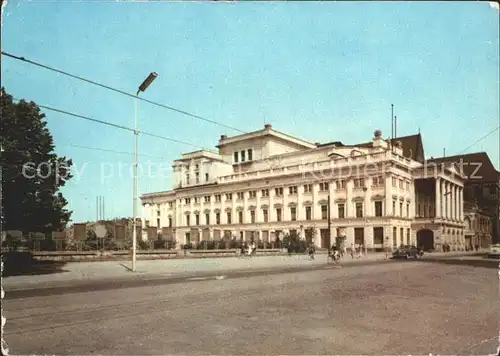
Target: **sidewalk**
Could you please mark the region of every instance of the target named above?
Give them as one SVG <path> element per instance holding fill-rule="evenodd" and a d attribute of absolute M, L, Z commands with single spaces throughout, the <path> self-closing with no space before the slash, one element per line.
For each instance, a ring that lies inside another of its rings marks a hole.
<path fill-rule="evenodd" d="M 83 262 L 70 262 L 63 266 L 63 272 L 43 275 L 28 275 L 7 277 L 2 280 L 4 289 L 32 288 L 42 284 L 58 284 L 76 281 L 92 281 L 108 279 L 166 277 L 173 277 L 195 275 L 200 272 L 214 272 L 223 274 L 230 271 L 257 270 L 280 268 L 325 265 L 327 261 L 327 254 L 321 254 L 311 261 L 307 255 L 277 256 L 263 256 L 252 258 L 230 257 L 220 258 L 188 259 L 156 260 L 149 260 L 137 261 L 136 268 L 136 273 L 130 272 L 131 262 L 127 261 Z M 358 259 L 352 260 L 350 256 L 346 257 L 342 263 L 355 263 L 370 260 L 385 260 L 385 253 L 373 253 Z"/>
<path fill-rule="evenodd" d="M 62 267 L 63 272 L 41 275 L 29 275 L 6 277 L 1 280 L 5 290 L 26 289 L 49 285 L 63 285 L 76 281 L 81 282 L 117 279 L 140 278 L 144 279 L 153 278 L 194 277 L 198 273 L 203 272 L 226 273 L 231 271 L 260 270 L 325 265 L 327 261 L 327 254 L 318 254 L 312 262 L 307 255 L 277 256 L 263 256 L 251 258 L 232 257 L 218 258 L 188 259 L 156 260 L 149 260 L 137 261 L 136 268 L 136 274 L 130 271 L 131 261 L 81 262 L 69 262 Z M 365 261 L 386 260 L 386 253 L 369 253 L 368 255 L 353 259 L 348 254 L 340 264 L 355 264 Z M 425 254 L 424 257 L 447 257 L 468 256 L 478 254 L 474 252 L 451 252 L 447 253 L 438 252 Z"/>

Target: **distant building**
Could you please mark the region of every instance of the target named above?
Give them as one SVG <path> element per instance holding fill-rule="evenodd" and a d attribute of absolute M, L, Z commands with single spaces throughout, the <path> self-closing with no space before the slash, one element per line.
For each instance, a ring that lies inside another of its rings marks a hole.
<path fill-rule="evenodd" d="M 500 220 L 499 216 L 500 202 L 500 173 L 495 169 L 488 156 L 485 152 L 437 158 L 428 161 L 434 163 L 448 165 L 452 163 L 456 164 L 461 170 L 466 177 L 464 195 L 464 200 L 474 205 L 477 205 L 477 209 L 485 216 L 487 216 L 490 221 L 492 232 L 492 240 L 495 244 L 500 242 Z"/>
<path fill-rule="evenodd" d="M 438 248 L 446 241 L 456 250 L 465 248 L 463 200 L 465 177 L 455 163 L 438 166 L 425 161 L 421 134 L 384 140 L 380 131 L 376 131 L 370 142 L 352 145 L 335 142 L 321 144 L 308 142 L 275 130 L 268 124 L 264 129 L 232 137 L 222 135 L 217 146 L 219 152 L 198 151 L 185 154 L 173 163 L 174 179 L 173 191 L 144 194 L 141 198 L 143 206 L 143 226 L 161 232 L 165 227 L 178 243 L 186 243 L 232 236 L 247 240 L 252 238 L 271 242 L 289 233 L 310 239 L 314 236 L 315 244 L 320 247 L 329 247 L 337 236 L 345 236 L 347 245 L 366 245 L 370 250 L 407 244 L 419 244 L 427 249 Z"/>
<path fill-rule="evenodd" d="M 464 210 L 465 218 L 465 240 L 466 246 L 472 249 L 476 246 L 483 248 L 489 247 L 492 243 L 492 218 L 478 207 L 478 205 L 470 202 L 465 202 Z"/>

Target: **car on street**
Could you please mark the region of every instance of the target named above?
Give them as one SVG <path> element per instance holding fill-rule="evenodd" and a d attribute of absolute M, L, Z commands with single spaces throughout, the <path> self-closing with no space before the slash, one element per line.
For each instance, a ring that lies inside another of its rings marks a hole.
<path fill-rule="evenodd" d="M 392 257 L 396 259 L 402 258 L 404 259 L 413 258 L 417 259 L 423 256 L 423 251 L 415 246 L 411 245 L 403 245 L 393 252 Z"/>
<path fill-rule="evenodd" d="M 490 246 L 489 253 L 488 252 L 489 257 L 500 258 L 500 244 L 494 244 Z"/>

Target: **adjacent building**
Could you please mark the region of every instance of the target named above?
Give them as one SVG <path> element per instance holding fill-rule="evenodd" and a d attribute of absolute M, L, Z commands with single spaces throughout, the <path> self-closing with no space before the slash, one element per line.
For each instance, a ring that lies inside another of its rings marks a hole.
<path fill-rule="evenodd" d="M 466 178 L 455 163 L 440 165 L 425 161 L 421 134 L 386 140 L 378 129 L 368 142 L 352 145 L 335 142 L 319 144 L 306 141 L 275 130 L 268 124 L 261 130 L 230 137 L 224 135 L 220 137 L 216 153 L 209 151 L 198 151 L 185 154 L 173 163 L 174 187 L 169 191 L 141 195 L 144 230 L 154 230 L 162 234 L 164 239 L 176 240 L 180 244 L 227 237 L 248 240 L 253 239 L 271 242 L 288 234 L 295 234 L 313 241 L 319 247 L 330 247 L 336 237 L 343 237 L 347 245 L 363 245 L 370 250 L 407 244 L 418 244 L 427 249 L 439 248 L 445 241 L 456 250 L 465 249 L 464 218 L 464 183 Z"/>
<path fill-rule="evenodd" d="M 471 249 L 476 247 L 483 248 L 489 247 L 492 243 L 492 228 L 491 217 L 476 204 L 469 202 L 465 202 L 464 208 L 465 218 L 465 238 L 466 248 Z"/>
<path fill-rule="evenodd" d="M 485 218 L 489 220 L 488 225 L 491 231 L 490 235 L 493 243 L 500 243 L 500 220 L 499 216 L 500 204 L 500 173 L 495 169 L 486 152 L 475 153 L 430 159 L 431 164 L 444 165 L 448 165 L 453 164 L 460 168 L 461 172 L 466 178 L 464 185 L 464 200 L 467 204 L 468 210 L 472 212 L 474 216 L 480 216 L 478 222 Z M 478 236 L 482 236 L 479 240 L 483 248 L 486 243 L 488 234 L 483 234 L 486 223 L 481 223 L 482 229 Z M 475 217 L 470 221 L 476 221 Z"/>

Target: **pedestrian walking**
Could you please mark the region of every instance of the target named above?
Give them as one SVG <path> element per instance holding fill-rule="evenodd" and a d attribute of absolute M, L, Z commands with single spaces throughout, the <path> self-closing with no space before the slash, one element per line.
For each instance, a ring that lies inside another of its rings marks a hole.
<path fill-rule="evenodd" d="M 314 255 L 315 251 L 315 247 L 313 243 L 312 242 L 309 244 L 308 251 L 310 260 L 314 260 L 315 259 Z"/>

